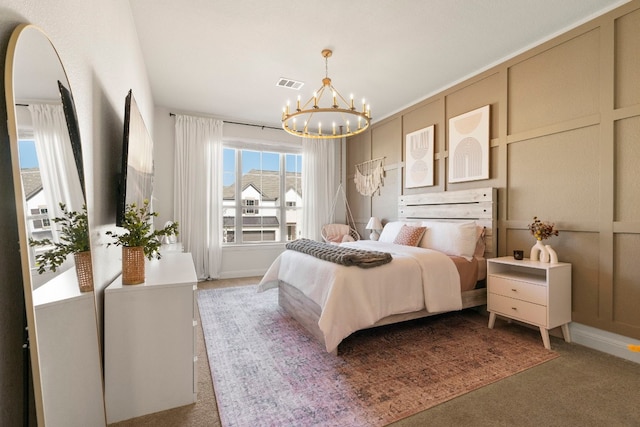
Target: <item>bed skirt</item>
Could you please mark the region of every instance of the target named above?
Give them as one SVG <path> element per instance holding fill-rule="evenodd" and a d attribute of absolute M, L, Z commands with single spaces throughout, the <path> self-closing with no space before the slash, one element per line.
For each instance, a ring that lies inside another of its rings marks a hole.
<path fill-rule="evenodd" d="M 299 290 L 286 282 L 280 281 L 278 287 L 278 300 L 280 305 L 325 347 L 326 347 L 324 336 L 318 325 L 321 312 L 320 306 L 308 298 Z M 387 316 L 379 320 L 368 328 L 386 325 L 427 317 L 442 313 L 431 313 L 424 309 L 416 312 L 404 313 Z M 480 288 L 462 292 L 462 309 L 486 305 L 487 300 L 486 288 Z M 338 348 L 330 353 L 338 355 Z"/>

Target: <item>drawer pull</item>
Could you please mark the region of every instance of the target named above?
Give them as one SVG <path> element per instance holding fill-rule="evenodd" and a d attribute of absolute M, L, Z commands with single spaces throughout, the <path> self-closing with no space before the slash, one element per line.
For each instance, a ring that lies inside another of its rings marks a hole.
<path fill-rule="evenodd" d="M 517 289 L 512 288 L 511 291 L 513 292 L 517 292 Z"/>
<path fill-rule="evenodd" d="M 511 307 L 512 310 L 517 311 L 517 308 L 515 307 Z"/>

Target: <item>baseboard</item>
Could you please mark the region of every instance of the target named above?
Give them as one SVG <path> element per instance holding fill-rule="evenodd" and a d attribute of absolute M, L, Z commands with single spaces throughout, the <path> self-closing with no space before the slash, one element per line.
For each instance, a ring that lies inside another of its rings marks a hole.
<path fill-rule="evenodd" d="M 247 269 L 231 271 L 226 271 L 222 272 L 219 278 L 222 279 L 243 278 L 246 277 L 262 277 L 267 271 L 263 268 L 253 269 L 247 270 Z"/>
<path fill-rule="evenodd" d="M 640 364 L 640 353 L 631 351 L 627 348 L 629 344 L 640 344 L 639 340 L 626 337 L 574 322 L 570 323 L 570 332 L 572 341 L 578 344 Z"/>

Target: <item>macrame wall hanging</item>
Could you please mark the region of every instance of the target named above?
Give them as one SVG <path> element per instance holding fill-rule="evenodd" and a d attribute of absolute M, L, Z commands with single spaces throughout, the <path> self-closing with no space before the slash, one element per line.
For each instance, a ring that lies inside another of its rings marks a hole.
<path fill-rule="evenodd" d="M 380 187 L 384 185 L 383 181 L 384 177 L 384 157 L 383 157 L 371 160 L 355 165 L 355 171 L 354 182 L 359 193 L 365 196 L 372 196 L 377 190 L 380 195 Z"/>

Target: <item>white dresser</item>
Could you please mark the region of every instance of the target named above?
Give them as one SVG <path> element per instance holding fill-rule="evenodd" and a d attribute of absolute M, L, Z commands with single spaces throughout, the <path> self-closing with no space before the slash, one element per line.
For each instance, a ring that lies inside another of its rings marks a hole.
<path fill-rule="evenodd" d="M 94 292 L 80 293 L 75 268 L 70 268 L 32 292 L 35 311 L 36 327 L 44 412 L 43 416 L 46 426 L 63 426 L 68 427 L 105 426 L 105 410 L 103 402 L 102 368 L 95 307 Z"/>
<path fill-rule="evenodd" d="M 571 321 L 571 263 L 545 263 L 528 259 L 515 260 L 512 256 L 498 258 L 488 259 L 487 268 L 487 309 L 490 313 L 488 328 L 494 328 L 496 315 L 502 316 L 538 326 L 540 330 L 544 346 L 550 350 L 549 330 L 556 327 L 561 326 L 565 341 L 570 342 L 570 337 L 568 325 Z"/>
<path fill-rule="evenodd" d="M 196 303 L 197 279 L 191 253 L 166 252 L 160 260 L 147 261 L 145 284 L 133 285 L 122 285 L 121 276 L 105 289 L 105 400 L 107 424 L 192 403 L 197 400 Z"/>

